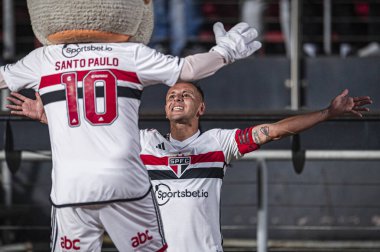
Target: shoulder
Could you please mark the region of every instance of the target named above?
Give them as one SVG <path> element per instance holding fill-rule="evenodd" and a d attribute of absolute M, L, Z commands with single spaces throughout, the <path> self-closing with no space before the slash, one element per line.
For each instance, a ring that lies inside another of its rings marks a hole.
<path fill-rule="evenodd" d="M 156 137 L 162 137 L 162 136 L 156 129 L 152 128 L 148 129 L 141 129 L 140 132 L 140 138 L 149 139 L 147 138 Z"/>
<path fill-rule="evenodd" d="M 148 135 L 152 135 L 156 133 L 157 132 L 158 132 L 157 130 L 153 128 L 148 128 L 150 129 L 140 129 L 140 135 L 143 134 Z"/>
<path fill-rule="evenodd" d="M 136 51 L 142 53 L 146 52 L 150 52 L 155 51 L 155 50 L 141 43 L 127 42 L 123 43 L 116 43 L 112 44 L 112 45 L 121 47 L 127 49 Z"/>
<path fill-rule="evenodd" d="M 211 129 L 204 132 L 201 134 L 210 137 L 221 137 L 233 134 L 235 134 L 235 132 L 239 129 L 229 129 L 213 128 L 215 129 Z"/>
<path fill-rule="evenodd" d="M 129 58 L 138 53 L 145 53 L 148 47 L 140 43 L 126 42 L 122 42 L 124 43 L 104 43 L 96 44 L 98 43 L 92 44 L 87 44 L 90 46 L 98 47 L 98 50 L 109 53 L 120 53 L 122 54 L 118 56 L 121 56 L 127 54 Z"/>

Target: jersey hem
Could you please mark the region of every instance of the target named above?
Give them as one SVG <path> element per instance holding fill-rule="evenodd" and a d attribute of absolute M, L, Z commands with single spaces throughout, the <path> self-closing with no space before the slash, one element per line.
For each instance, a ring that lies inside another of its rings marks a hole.
<path fill-rule="evenodd" d="M 163 252 L 167 250 L 168 246 L 167 244 L 164 244 L 163 247 L 162 247 L 158 250 L 156 251 L 159 252 Z"/>
<path fill-rule="evenodd" d="M 76 203 L 60 204 L 55 204 L 51 198 L 50 199 L 51 204 L 55 207 L 57 208 L 70 207 L 85 206 L 89 205 L 108 204 L 114 203 L 123 202 L 135 201 L 140 200 L 146 197 L 150 193 L 152 189 L 152 185 L 151 184 L 147 192 L 143 195 L 139 197 L 126 199 L 118 199 L 103 201 L 84 202 L 80 203 Z"/>

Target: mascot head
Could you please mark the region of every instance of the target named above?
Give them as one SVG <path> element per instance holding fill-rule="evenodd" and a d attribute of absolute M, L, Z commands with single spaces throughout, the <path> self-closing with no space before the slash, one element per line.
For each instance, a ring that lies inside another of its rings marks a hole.
<path fill-rule="evenodd" d="M 128 41 L 135 42 L 140 42 L 146 44 L 149 42 L 153 28 L 153 12 L 151 0 L 27 0 L 33 30 L 37 38 L 43 45 L 76 43 L 99 42 L 113 43 L 111 42 L 124 42 Z"/>

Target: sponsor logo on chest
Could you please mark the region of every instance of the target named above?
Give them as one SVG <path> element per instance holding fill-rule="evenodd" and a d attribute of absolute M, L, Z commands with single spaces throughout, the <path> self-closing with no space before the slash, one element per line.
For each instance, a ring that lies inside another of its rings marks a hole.
<path fill-rule="evenodd" d="M 198 199 L 202 200 L 208 198 L 209 194 L 210 193 L 206 190 L 208 189 L 198 188 L 179 188 L 181 189 L 174 187 L 173 189 L 167 184 L 161 183 L 154 186 L 154 191 L 156 196 L 157 202 L 159 206 L 162 206 L 169 202 L 170 199 L 175 199 L 179 200 L 186 199 Z"/>

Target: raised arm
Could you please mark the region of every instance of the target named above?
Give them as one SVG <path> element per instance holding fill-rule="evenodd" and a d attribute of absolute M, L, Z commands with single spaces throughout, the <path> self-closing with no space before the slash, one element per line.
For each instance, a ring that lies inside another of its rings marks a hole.
<path fill-rule="evenodd" d="M 353 97 L 348 96 L 349 91 L 346 88 L 342 93 L 333 99 L 329 107 L 320 111 L 290 117 L 282 120 L 275 123 L 258 125 L 252 129 L 252 136 L 255 143 L 262 145 L 270 141 L 277 140 L 290 135 L 293 135 L 308 129 L 326 120 L 342 115 L 346 113 L 350 113 L 358 117 L 362 117 L 362 111 L 369 111 L 369 109 L 362 106 L 373 103 L 369 96 Z"/>

